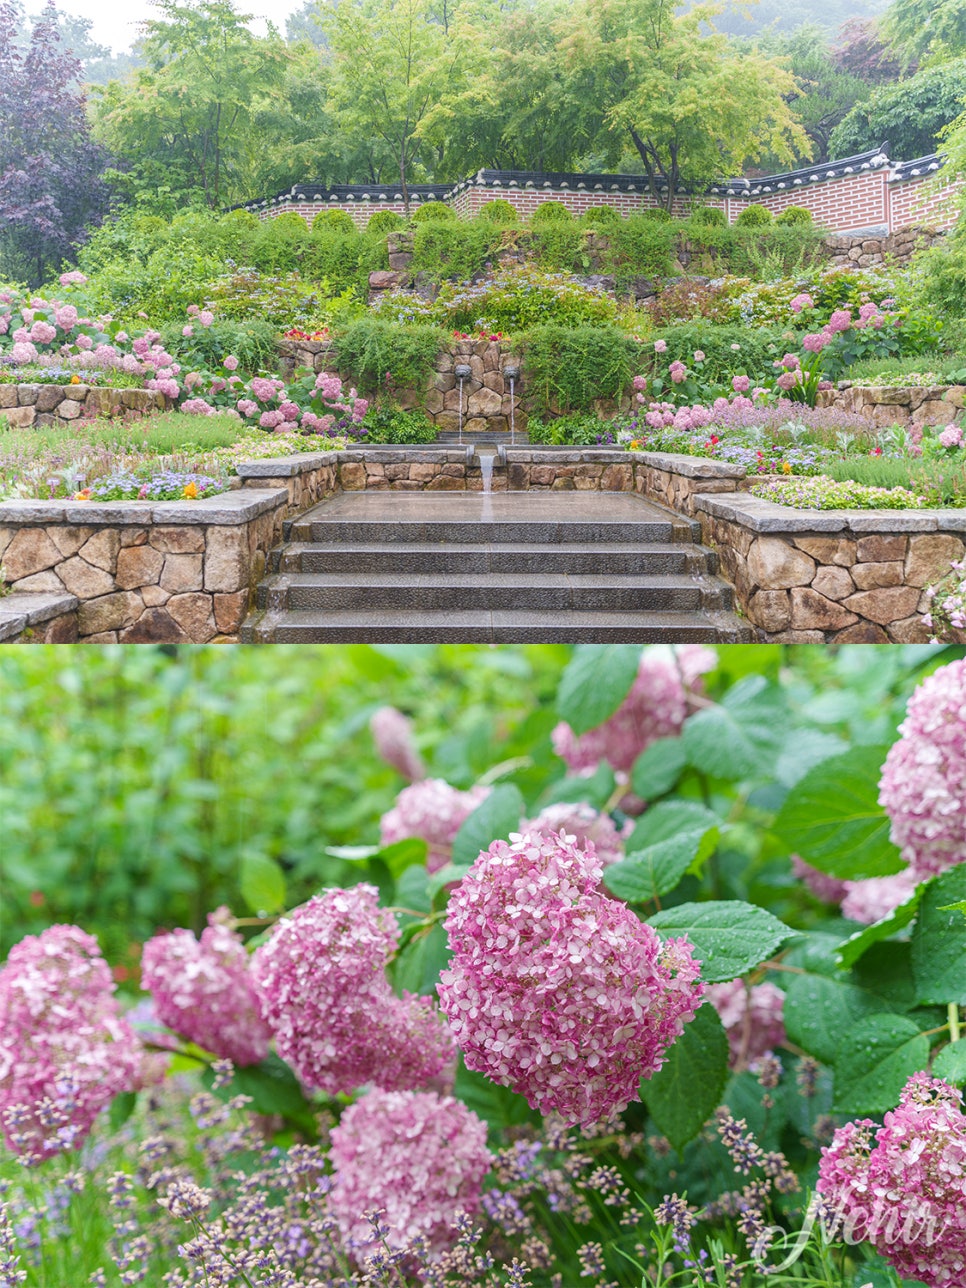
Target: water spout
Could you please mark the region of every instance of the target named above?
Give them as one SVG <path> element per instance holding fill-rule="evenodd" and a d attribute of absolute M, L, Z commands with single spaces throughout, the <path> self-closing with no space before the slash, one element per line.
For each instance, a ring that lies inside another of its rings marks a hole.
<path fill-rule="evenodd" d="M 515 446 L 515 380 L 520 375 L 519 367 L 515 365 L 506 365 L 503 369 L 504 376 L 509 379 L 510 389 L 510 422 L 511 446 Z"/>
<path fill-rule="evenodd" d="M 491 454 L 485 454 L 481 453 L 479 458 L 482 480 L 482 489 L 484 494 L 489 494 L 492 489 L 492 478 L 494 463 L 494 456 Z"/>
<path fill-rule="evenodd" d="M 462 363 L 454 365 L 454 374 L 459 382 L 458 405 L 458 416 L 459 444 L 462 445 L 463 419 L 463 387 L 465 379 L 469 378 L 472 374 L 470 365 L 466 363 Z"/>

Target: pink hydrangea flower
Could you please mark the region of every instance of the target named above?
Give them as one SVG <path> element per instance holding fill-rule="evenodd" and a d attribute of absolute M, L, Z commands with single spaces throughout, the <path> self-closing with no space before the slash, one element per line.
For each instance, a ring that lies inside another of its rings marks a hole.
<path fill-rule="evenodd" d="M 279 409 L 284 420 L 291 421 L 297 421 L 300 414 L 300 408 L 292 401 L 286 400 L 281 403 Z"/>
<path fill-rule="evenodd" d="M 667 349 L 667 343 L 664 339 L 659 339 L 654 342 L 654 353 L 664 353 Z"/>
<path fill-rule="evenodd" d="M 791 299 L 790 303 L 790 307 L 793 313 L 798 314 L 805 308 L 814 308 L 814 302 L 811 296 L 806 293 L 800 293 Z"/>
<path fill-rule="evenodd" d="M 249 973 L 249 959 L 240 936 L 229 926 L 230 914 L 226 908 L 208 915 L 208 926 L 197 940 L 190 930 L 180 929 L 155 936 L 144 945 L 142 956 L 142 984 L 152 995 L 158 1020 L 205 1049 L 242 1066 L 258 1063 L 268 1053 L 270 1032 L 258 1013 L 257 1001 Z"/>
<path fill-rule="evenodd" d="M 380 827 L 382 843 L 388 845 L 409 837 L 420 837 L 428 843 L 427 866 L 430 873 L 439 870 L 450 861 L 452 845 L 463 822 L 490 794 L 489 787 L 474 787 L 464 792 L 439 779 L 424 779 L 405 788 L 398 794 L 394 807 L 381 817 Z"/>
<path fill-rule="evenodd" d="M 911 897 L 918 883 L 917 879 L 911 871 L 907 869 L 893 875 L 845 882 L 846 889 L 841 904 L 842 914 L 849 919 L 868 925 L 883 919 Z"/>
<path fill-rule="evenodd" d="M 486 1143 L 487 1125 L 460 1101 L 431 1092 L 391 1092 L 371 1090 L 349 1107 L 331 1133 L 331 1159 L 334 1166 L 334 1181 L 328 1201 L 348 1250 L 360 1254 L 379 1242 L 363 1214 L 378 1209 L 389 1248 L 404 1249 L 417 1239 L 426 1239 L 432 1253 L 441 1252 L 455 1241 L 455 1220 L 460 1213 L 471 1215 L 479 1208 L 481 1183 L 492 1162 Z"/>
<path fill-rule="evenodd" d="M 85 334 L 79 334 L 75 341 L 76 346 L 81 350 L 91 350 L 94 346 L 93 338 L 89 335 Z"/>
<path fill-rule="evenodd" d="M 226 355 L 223 361 L 223 367 L 230 372 L 234 372 L 239 367 L 239 359 L 233 355 Z"/>
<path fill-rule="evenodd" d="M 728 1038 L 730 1050 L 730 1068 L 741 1071 L 786 1041 L 783 1019 L 784 992 L 769 981 L 747 987 L 742 979 L 707 986 L 707 999 L 719 1014 Z"/>
<path fill-rule="evenodd" d="M 214 321 L 214 314 L 211 310 L 205 309 L 199 312 L 197 316 L 200 324 L 204 327 L 210 327 Z"/>
<path fill-rule="evenodd" d="M 633 378 L 633 386 L 636 391 L 642 391 L 646 389 L 647 385 L 647 380 L 645 376 L 638 375 Z"/>
<path fill-rule="evenodd" d="M 831 904 L 839 904 L 847 892 L 848 883 L 824 873 L 808 864 L 797 855 L 793 854 L 790 858 L 794 875 L 802 879 L 811 892 L 821 901 Z"/>
<path fill-rule="evenodd" d="M 795 388 L 801 383 L 798 373 L 785 371 L 777 378 L 776 383 L 777 387 L 785 392 L 788 392 Z"/>
<path fill-rule="evenodd" d="M 258 407 L 256 403 L 249 399 L 240 399 L 236 404 L 236 408 L 243 417 L 248 418 L 256 414 Z"/>
<path fill-rule="evenodd" d="M 19 341 L 15 342 L 8 353 L 14 364 L 24 364 L 36 362 L 38 356 L 38 352 L 34 344 L 28 341 Z"/>
<path fill-rule="evenodd" d="M 950 425 L 941 432 L 938 441 L 943 448 L 959 447 L 963 445 L 963 432 L 961 428 L 954 425 Z"/>
<path fill-rule="evenodd" d="M 836 310 L 832 312 L 826 327 L 833 334 L 841 333 L 849 329 L 852 324 L 852 318 L 851 311 L 847 310 Z"/>
<path fill-rule="evenodd" d="M 259 418 L 259 425 L 265 429 L 273 430 L 282 423 L 283 419 L 282 413 L 278 410 L 264 411 Z"/>
<path fill-rule="evenodd" d="M 83 285 L 88 282 L 88 278 L 81 272 L 75 270 L 62 274 L 59 278 L 60 285 L 66 287 L 72 285 Z"/>
<path fill-rule="evenodd" d="M 960 659 L 940 668 L 917 688 L 910 699 L 905 719 L 899 728 L 900 737 L 886 756 L 879 787 L 879 800 L 891 819 L 891 837 L 919 881 L 966 860 L 966 747 L 966 659 Z"/>
<path fill-rule="evenodd" d="M 453 1040 L 430 1000 L 405 993 L 401 999 L 393 993 L 385 969 L 398 944 L 399 930 L 392 914 L 379 908 L 377 889 L 366 884 L 350 888 L 327 890 L 281 919 L 268 939 L 251 957 L 251 975 L 261 1014 L 275 1038 L 277 1049 L 305 1085 L 338 1095 L 372 1082 L 386 1090 L 403 1090 L 421 1086 L 440 1075 L 453 1059 Z"/>
<path fill-rule="evenodd" d="M 750 389 L 751 385 L 750 378 L 744 375 L 738 375 L 733 377 L 732 382 L 732 386 L 735 393 L 745 393 Z"/>
<path fill-rule="evenodd" d="M 141 1045 L 127 1022 L 119 1014 L 110 969 L 102 957 L 96 940 L 73 925 L 55 925 L 14 945 L 0 973 L 0 1116 L 7 1144 L 15 1153 L 47 1157 L 77 1145 L 87 1136 L 97 1116 L 118 1093 L 136 1087 L 142 1058 Z"/>
<path fill-rule="evenodd" d="M 254 377 L 250 384 L 250 390 L 254 398 L 261 402 L 266 402 L 273 399 L 280 385 L 275 379 L 263 377 Z"/>
<path fill-rule="evenodd" d="M 700 350 L 696 350 L 693 355 L 694 361 L 699 363 L 704 361 L 706 356 L 704 352 Z"/>
<path fill-rule="evenodd" d="M 56 309 L 54 314 L 56 323 L 63 331 L 68 332 L 76 325 L 78 318 L 78 310 L 72 305 L 65 305 Z M 120 340 L 120 333 L 117 338 Z"/>
<path fill-rule="evenodd" d="M 789 371 L 797 371 L 800 367 L 800 359 L 796 354 L 786 353 L 783 357 L 778 365 Z"/>
<path fill-rule="evenodd" d="M 578 845 L 585 847 L 590 842 L 602 867 L 625 859 L 623 836 L 633 828 L 630 824 L 624 832 L 619 832 L 609 815 L 599 811 L 589 804 L 564 802 L 546 807 L 533 819 L 523 824 L 523 831 L 534 835 L 547 836 L 560 833 L 573 837 Z"/>
<path fill-rule="evenodd" d="M 595 1123 L 620 1110 L 637 1097 L 640 1080 L 661 1068 L 666 1051 L 698 1008 L 703 989 L 686 939 L 661 943 L 655 931 L 598 886 L 602 869 L 591 844 L 584 848 L 562 835 L 512 834 L 510 843 L 495 840 L 479 857 L 450 899 L 446 927 L 453 956 L 438 985 L 439 998 L 467 1067 L 519 1092 L 541 1113 L 557 1112 L 570 1122 Z"/>
<path fill-rule="evenodd" d="M 679 734 L 686 716 L 688 691 L 699 692 L 701 675 L 717 664 L 715 653 L 699 645 L 683 645 L 670 654 L 654 651 L 643 652 L 637 677 L 620 708 L 605 723 L 577 736 L 566 722 L 559 723 L 551 734 L 554 750 L 574 773 L 590 772 L 605 759 L 614 769 L 628 772 L 644 749 L 658 739 Z"/>
<path fill-rule="evenodd" d="M 672 382 L 677 383 L 681 383 L 686 379 L 687 373 L 687 369 L 681 361 L 677 360 L 670 364 L 669 373 Z"/>
<path fill-rule="evenodd" d="M 930 1288 L 952 1288 L 963 1283 L 966 1272 L 966 1206 L 963 1202 L 963 1178 L 966 1173 L 966 1119 L 961 1091 L 920 1071 L 907 1080 L 896 1109 L 886 1113 L 881 1127 L 869 1119 L 850 1122 L 836 1131 L 831 1144 L 822 1151 L 818 1179 L 819 1211 L 833 1237 L 847 1238 L 850 1243 L 869 1242 L 906 1279 L 920 1280 Z"/>
<path fill-rule="evenodd" d="M 341 397 L 342 391 L 342 382 L 339 376 L 325 372 L 320 372 L 316 378 L 315 387 L 324 399 L 328 401 Z"/>
<path fill-rule="evenodd" d="M 379 756 L 403 776 L 411 781 L 419 780 L 425 777 L 425 767 L 413 741 L 411 721 L 400 711 L 390 705 L 378 709 L 370 719 L 370 727 Z"/>
<path fill-rule="evenodd" d="M 822 332 L 807 334 L 803 337 L 802 346 L 807 352 L 819 353 L 824 349 L 831 339 L 831 335 L 823 330 Z"/>
<path fill-rule="evenodd" d="M 191 338 L 194 334 L 194 329 L 192 325 L 187 325 L 182 328 L 182 336 L 186 338 Z"/>

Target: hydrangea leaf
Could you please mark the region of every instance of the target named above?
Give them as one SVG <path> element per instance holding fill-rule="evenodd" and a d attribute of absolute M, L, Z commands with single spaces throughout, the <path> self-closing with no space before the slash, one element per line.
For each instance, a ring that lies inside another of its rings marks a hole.
<path fill-rule="evenodd" d="M 464 820 L 453 843 L 452 862 L 457 867 L 471 865 L 484 850 L 496 839 L 506 840 L 510 833 L 519 830 L 524 811 L 523 796 L 514 784 L 500 784 L 494 788 L 485 800 Z"/>
<path fill-rule="evenodd" d="M 943 911 L 959 911 L 966 917 L 966 900 L 963 900 L 944 906 Z"/>
<path fill-rule="evenodd" d="M 557 708 L 562 720 L 566 721 L 577 735 L 596 727 L 613 715 L 627 696 L 637 675 L 641 659 L 641 648 L 636 645 L 585 645 L 577 647 L 561 678 L 557 696 Z"/>
<path fill-rule="evenodd" d="M 799 854 L 806 862 L 823 872 L 844 879 L 860 879 L 894 874 L 904 867 L 898 849 L 889 838 L 890 821 L 878 802 L 879 778 L 887 747 L 855 747 L 846 754 L 829 758 L 811 769 L 790 792 L 773 825 L 774 832 L 788 852 Z"/>
<path fill-rule="evenodd" d="M 240 865 L 240 890 L 251 912 L 256 915 L 277 913 L 284 909 L 286 900 L 286 884 L 284 874 L 279 864 L 267 856 L 256 853 L 243 854 Z"/>
<path fill-rule="evenodd" d="M 914 919 L 923 895 L 924 886 L 919 885 L 908 900 L 901 904 L 886 917 L 856 932 L 844 941 L 836 955 L 840 966 L 848 968 L 855 964 L 872 945 L 889 938 L 894 934 L 908 926 Z"/>
<path fill-rule="evenodd" d="M 632 835 L 627 858 L 604 869 L 603 883 L 617 896 L 629 902 L 641 902 L 654 899 L 674 889 L 688 870 L 700 866 L 713 852 L 720 835 L 717 816 L 697 804 L 676 801 L 659 804 L 645 814 Z"/>
<path fill-rule="evenodd" d="M 421 929 L 412 936 L 396 957 L 393 970 L 394 982 L 397 992 L 407 991 L 411 993 L 435 997 L 440 971 L 446 968 L 451 956 L 446 933 L 441 924 L 435 923 L 426 930 Z"/>
<path fill-rule="evenodd" d="M 651 1079 L 642 1081 L 639 1093 L 658 1129 L 678 1151 L 700 1131 L 719 1103 L 728 1075 L 729 1045 L 721 1020 L 712 1006 L 704 1004 L 685 1026 L 682 1035 L 668 1050 L 665 1064 Z"/>
<path fill-rule="evenodd" d="M 689 763 L 697 769 L 714 777 L 735 780 L 762 775 L 772 770 L 783 743 L 787 726 L 785 701 L 779 689 L 760 676 L 747 676 L 726 693 L 720 703 L 701 710 L 686 721 L 682 736 Z"/>
<path fill-rule="evenodd" d="M 966 1086 L 966 1038 L 962 1038 L 939 1051 L 933 1063 L 932 1070 L 933 1076 L 942 1079 L 951 1084 L 959 1086 Z"/>
<path fill-rule="evenodd" d="M 786 1032 L 789 1040 L 815 1058 L 827 1064 L 832 1064 L 842 1043 L 852 1032 L 857 1022 L 873 1014 L 889 1010 L 888 1003 L 877 995 L 851 982 L 844 976 L 830 976 L 807 972 L 791 976 L 786 992 L 783 1014 Z"/>
<path fill-rule="evenodd" d="M 637 795 L 649 801 L 663 795 L 676 785 L 688 763 L 685 745 L 680 737 L 658 739 L 645 749 L 634 763 L 631 773 L 631 787 Z"/>
<path fill-rule="evenodd" d="M 966 895 L 966 864 L 959 864 L 931 882 L 923 895 L 919 917 L 912 937 L 912 969 L 919 1003 L 966 1004 L 966 920 L 957 909 L 944 906 L 957 902 Z"/>
<path fill-rule="evenodd" d="M 882 1114 L 895 1106 L 906 1082 L 912 1074 L 926 1067 L 929 1057 L 929 1040 L 909 1017 L 891 1013 L 879 1013 L 858 1021 L 840 1043 L 834 1063 L 834 1112 L 851 1115 Z"/>
<path fill-rule="evenodd" d="M 709 901 L 698 903 L 687 903 L 660 912 L 649 918 L 649 923 L 665 938 L 686 936 L 694 948 L 694 957 L 702 962 L 701 978 L 707 982 L 719 982 L 733 979 L 758 965 L 767 958 L 794 932 L 765 910 L 741 901 Z"/>
<path fill-rule="evenodd" d="M 615 780 L 613 770 L 605 763 L 601 763 L 593 773 L 585 777 L 567 777 L 554 784 L 546 799 L 546 804 L 585 802 L 600 810 L 608 802 L 614 790 Z"/>

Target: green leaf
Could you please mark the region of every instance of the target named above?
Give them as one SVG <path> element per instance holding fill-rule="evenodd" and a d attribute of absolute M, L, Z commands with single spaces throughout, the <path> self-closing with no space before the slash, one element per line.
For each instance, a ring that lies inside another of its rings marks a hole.
<path fill-rule="evenodd" d="M 707 983 L 731 980 L 758 965 L 767 958 L 794 932 L 765 910 L 741 901 L 710 901 L 699 903 L 687 903 L 660 912 L 649 918 L 649 922 L 664 938 L 686 936 L 694 947 L 694 957 L 702 962 L 701 976 Z"/>
<path fill-rule="evenodd" d="M 835 755 L 844 754 L 848 749 L 848 743 L 838 735 L 814 729 L 801 728 L 796 730 L 793 742 L 784 748 L 776 762 L 775 777 L 783 786 L 790 788 L 800 781 L 810 769 Z"/>
<path fill-rule="evenodd" d="M 231 1084 L 220 1092 L 225 1098 L 236 1093 L 251 1096 L 253 1112 L 266 1115 L 279 1115 L 309 1133 L 313 1139 L 317 1134 L 316 1111 L 306 1098 L 297 1079 L 289 1066 L 273 1052 L 258 1063 L 248 1066 L 236 1066 Z M 210 1088 L 213 1076 L 209 1068 L 202 1076 L 202 1082 Z"/>
<path fill-rule="evenodd" d="M 966 922 L 958 910 L 945 907 L 962 899 L 966 893 L 966 864 L 959 864 L 931 882 L 923 895 L 919 916 L 912 938 L 912 970 L 917 993 L 919 1003 L 966 1004 Z"/>
<path fill-rule="evenodd" d="M 631 850 L 626 859 L 604 869 L 603 883 L 619 897 L 629 902 L 649 901 L 674 889 L 688 870 L 698 869 L 714 850 L 720 836 L 717 816 L 700 806 L 685 802 L 674 801 L 656 805 L 646 813 L 632 835 L 632 843 L 646 836 L 653 842 Z"/>
<path fill-rule="evenodd" d="M 878 787 L 881 768 L 887 749 L 880 747 L 855 747 L 846 754 L 825 760 L 808 772 L 789 794 L 774 823 L 773 830 L 785 848 L 821 871 L 843 879 L 857 879 L 894 874 L 903 868 L 898 849 L 889 839 L 890 820 L 878 803 Z"/>
<path fill-rule="evenodd" d="M 689 762 L 695 768 L 714 777 L 733 780 L 761 775 L 773 769 L 786 733 L 786 710 L 782 692 L 761 676 L 748 676 L 738 682 L 717 705 L 701 710 L 686 721 L 682 735 Z"/>
<path fill-rule="evenodd" d="M 495 1144 L 501 1139 L 505 1127 L 539 1121 L 539 1116 L 529 1105 L 523 1096 L 493 1082 L 483 1074 L 467 1069 L 461 1054 L 458 1063 L 454 1091 L 455 1096 L 488 1124 L 491 1130 L 491 1143 Z"/>
<path fill-rule="evenodd" d="M 453 843 L 452 862 L 457 868 L 471 865 L 493 840 L 507 838 L 510 833 L 519 830 L 524 811 L 523 796 L 514 784 L 500 784 L 494 788 L 489 795 L 465 820 L 459 830 Z"/>
<path fill-rule="evenodd" d="M 117 1093 L 111 1102 L 108 1117 L 112 1131 L 118 1131 L 131 1116 L 135 1108 L 137 1100 L 137 1094 L 134 1090 Z"/>
<path fill-rule="evenodd" d="M 440 971 L 446 968 L 450 955 L 447 935 L 442 925 L 436 922 L 428 931 L 416 934 L 397 957 L 394 968 L 394 979 L 396 990 L 435 997 Z"/>
<path fill-rule="evenodd" d="M 913 892 L 907 901 L 897 907 L 891 914 L 879 921 L 867 926 L 844 941 L 836 955 L 838 964 L 844 968 L 853 966 L 873 944 L 889 938 L 894 934 L 908 926 L 914 919 L 924 891 L 924 886 L 920 885 Z"/>
<path fill-rule="evenodd" d="M 596 727 L 614 714 L 628 694 L 637 675 L 641 659 L 641 647 L 636 645 L 579 645 L 576 649 L 561 678 L 557 696 L 557 708 L 562 720 L 566 721 L 577 735 Z"/>
<path fill-rule="evenodd" d="M 861 1019 L 842 1041 L 837 1052 L 834 1067 L 834 1112 L 851 1115 L 881 1114 L 896 1106 L 903 1087 L 912 1074 L 926 1067 L 929 1057 L 929 1040 L 912 1020 L 902 1015 L 882 1013 Z"/>
<path fill-rule="evenodd" d="M 408 867 L 397 880 L 395 896 L 399 906 L 410 909 L 418 913 L 428 913 L 431 909 L 431 901 L 426 868 L 420 864 Z"/>
<path fill-rule="evenodd" d="M 966 899 L 958 902 L 944 906 L 941 910 L 944 911 L 959 911 L 966 917 Z"/>
<path fill-rule="evenodd" d="M 642 1081 L 639 1093 L 659 1131 L 679 1150 L 700 1131 L 719 1103 L 728 1075 L 729 1044 L 720 1018 L 711 1005 L 700 1006 L 693 1020 L 686 1024 L 680 1038 L 668 1049 L 666 1063 L 651 1079 Z"/>
<path fill-rule="evenodd" d="M 252 913 L 256 915 L 270 914 L 283 911 L 286 900 L 286 885 L 284 873 L 278 863 L 267 856 L 256 853 L 249 853 L 242 856 L 240 866 L 240 887 L 242 895 Z"/>
<path fill-rule="evenodd" d="M 615 789 L 615 778 L 612 768 L 605 763 L 601 763 L 593 773 L 585 777 L 568 777 L 560 780 L 553 785 L 546 798 L 547 805 L 562 802 L 589 803 L 600 811 L 610 799 Z"/>
<path fill-rule="evenodd" d="M 685 746 L 680 737 L 658 739 L 645 749 L 634 763 L 631 774 L 631 787 L 638 796 L 649 801 L 663 795 L 676 785 L 688 762 Z"/>
<path fill-rule="evenodd" d="M 808 972 L 791 976 L 786 992 L 783 1015 L 786 1034 L 791 1042 L 825 1064 L 833 1062 L 840 1047 L 853 1031 L 857 1022 L 871 1015 L 888 1010 L 888 1003 L 875 994 L 850 982 L 843 976 L 832 977 Z"/>
<path fill-rule="evenodd" d="M 966 1038 L 962 1038 L 957 1041 L 949 1044 L 940 1050 L 933 1062 L 932 1069 L 933 1076 L 942 1079 L 951 1084 L 961 1086 L 966 1085 Z"/>

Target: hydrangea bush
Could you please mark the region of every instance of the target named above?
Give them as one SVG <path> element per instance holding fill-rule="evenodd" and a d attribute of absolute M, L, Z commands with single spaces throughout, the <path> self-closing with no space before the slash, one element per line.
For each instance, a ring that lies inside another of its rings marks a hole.
<path fill-rule="evenodd" d="M 848 712 L 830 733 L 833 689 L 809 689 L 810 654 L 617 645 L 576 649 L 559 681 L 556 731 L 544 712 L 531 728 L 531 755 L 502 759 L 473 792 L 434 777 L 445 763 L 463 784 L 452 745 L 394 707 L 377 710 L 371 736 L 403 795 L 422 789 L 413 829 L 352 851 L 349 876 L 285 912 L 285 870 L 263 855 L 247 877 L 249 918 L 218 909 L 198 937 L 184 928 L 156 933 L 140 951 L 141 999 L 125 1018 L 94 938 L 62 924 L 17 943 L 0 972 L 0 1103 L 8 1152 L 31 1170 L 0 1164 L 0 1272 L 9 1284 L 41 1284 L 58 1256 L 80 1257 L 72 1229 L 100 1230 L 95 1262 L 68 1283 L 248 1286 L 564 1288 L 583 1281 L 626 1288 L 747 1288 L 751 1284 L 954 1288 L 966 1257 L 961 1188 L 966 1160 L 961 969 L 966 950 L 966 842 L 962 829 L 966 660 L 937 652 L 883 652 L 876 675 L 848 653 L 816 674 L 852 678 Z M 433 800 L 462 815 L 434 832 Z M 419 845 L 447 850 L 418 860 Z"/>

